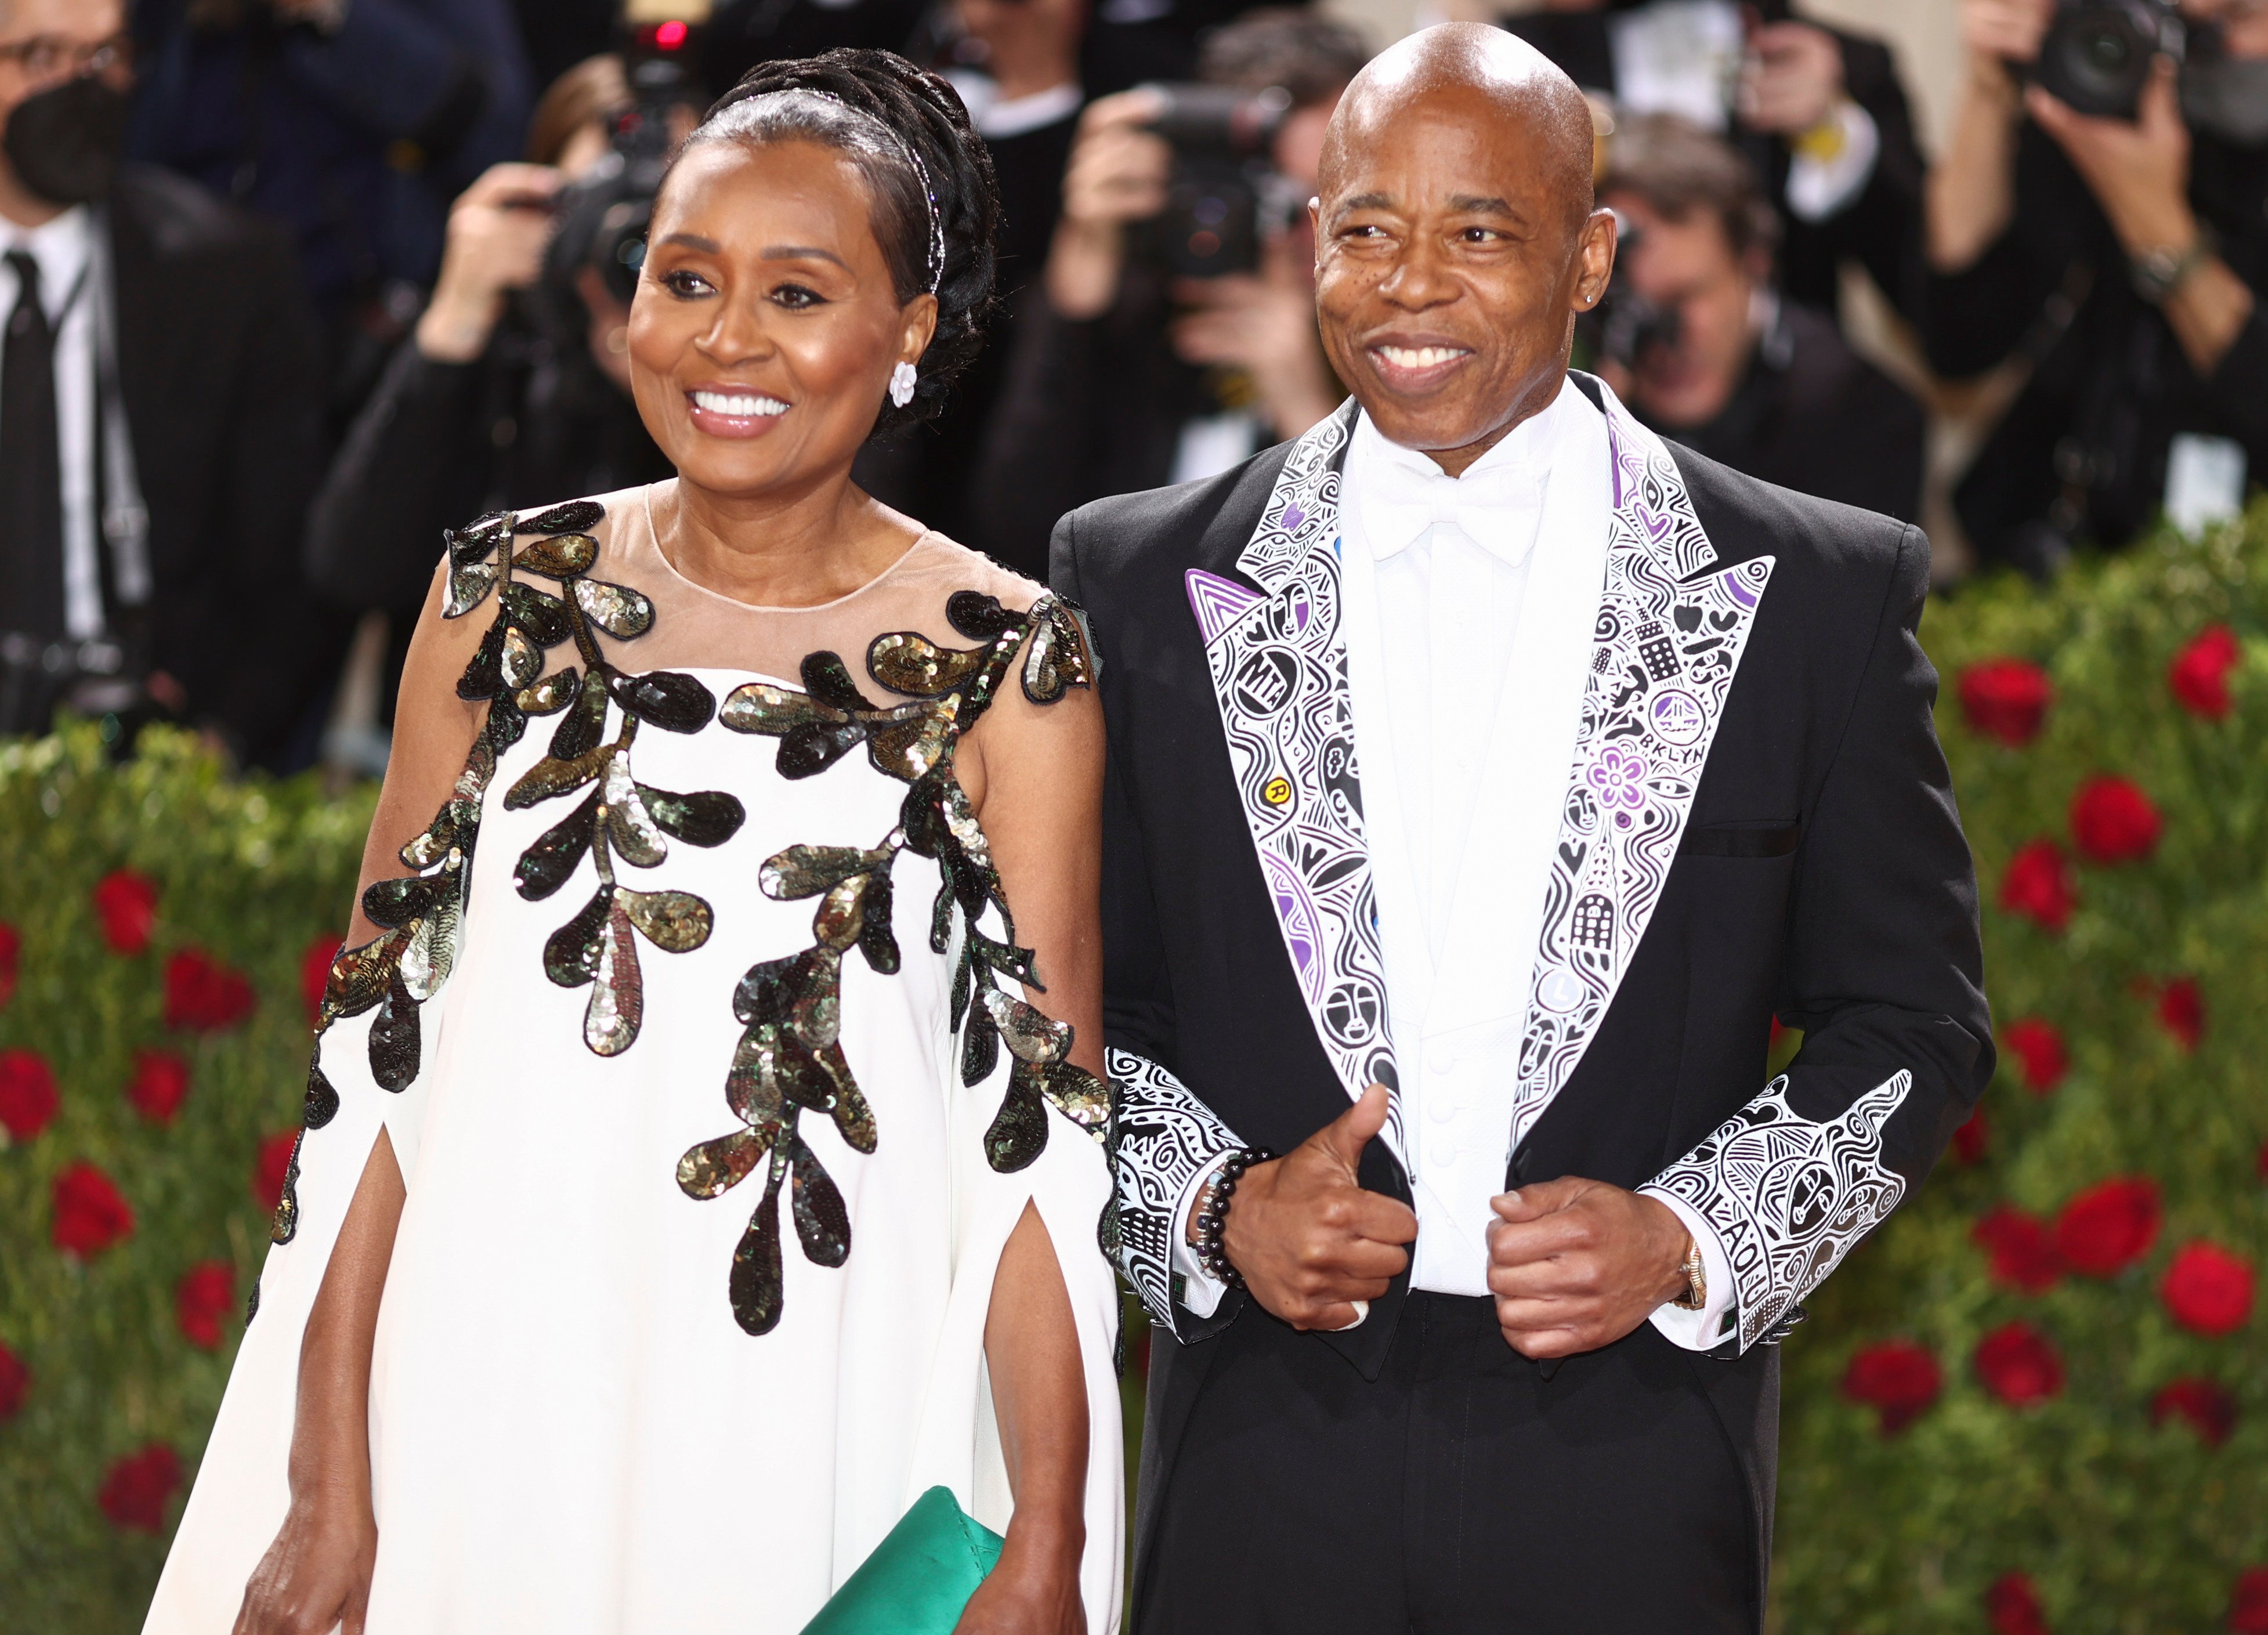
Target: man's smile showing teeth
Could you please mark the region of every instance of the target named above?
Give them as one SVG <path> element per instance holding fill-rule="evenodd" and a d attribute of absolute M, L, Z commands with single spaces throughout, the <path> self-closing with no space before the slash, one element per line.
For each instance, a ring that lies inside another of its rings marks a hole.
<path fill-rule="evenodd" d="M 787 403 L 768 396 L 745 394 L 727 394 L 712 391 L 696 390 L 688 394 L 694 406 L 712 414 L 736 418 L 777 416 L 785 413 L 789 407 Z"/>
<path fill-rule="evenodd" d="M 1403 370 L 1420 370 L 1443 364 L 1470 355 L 1469 349 L 1440 346 L 1410 347 L 1381 345 L 1373 349 L 1379 357 L 1392 367 Z"/>

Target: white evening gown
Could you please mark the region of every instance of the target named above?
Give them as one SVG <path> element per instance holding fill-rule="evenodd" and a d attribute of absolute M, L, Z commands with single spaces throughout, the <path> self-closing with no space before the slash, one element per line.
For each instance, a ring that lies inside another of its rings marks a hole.
<path fill-rule="evenodd" d="M 655 548 L 649 490 L 520 516 L 511 574 L 497 521 L 452 536 L 453 606 L 495 627 L 469 681 L 498 695 L 482 747 L 405 880 L 373 887 L 374 919 L 397 928 L 335 967 L 299 1151 L 249 1328 L 145 1628 L 150 1635 L 223 1635 L 284 1513 L 299 1338 L 339 1227 L 379 1126 L 388 1130 L 408 1189 L 376 1337 L 370 1419 L 379 1541 L 370 1635 L 798 1631 L 926 1488 L 943 1483 L 976 1519 L 1004 1531 L 1011 1506 L 981 1350 L 997 1258 L 1028 1200 L 1038 1207 L 1071 1296 L 1090 1402 L 1083 1595 L 1091 1631 L 1116 1630 L 1123 1564 L 1116 1283 L 1097 1244 L 1109 1190 L 1099 1087 L 1057 1058 L 1068 1034 L 1029 1008 L 983 840 L 951 774 L 953 746 L 986 707 L 1029 710 L 1086 679 L 1083 631 L 1064 606 L 933 533 L 871 586 L 818 609 L 751 609 L 685 581 Z M 611 698 L 587 683 L 595 659 L 614 675 Z"/>

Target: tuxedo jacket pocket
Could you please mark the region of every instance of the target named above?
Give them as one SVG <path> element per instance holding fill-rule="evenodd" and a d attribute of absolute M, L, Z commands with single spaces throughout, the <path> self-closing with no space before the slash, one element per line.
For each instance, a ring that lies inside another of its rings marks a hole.
<path fill-rule="evenodd" d="M 1800 827 L 1793 822 L 1766 822 L 1725 823 L 1688 827 L 1679 849 L 1679 855 L 1733 858 L 1771 858 L 1790 855 L 1797 850 L 1800 836 Z"/>

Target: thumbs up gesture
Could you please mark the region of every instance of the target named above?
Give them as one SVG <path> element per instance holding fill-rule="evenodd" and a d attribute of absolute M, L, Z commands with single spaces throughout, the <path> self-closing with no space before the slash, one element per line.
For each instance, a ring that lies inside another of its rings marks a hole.
<path fill-rule="evenodd" d="M 1225 1226 L 1224 1251 L 1263 1308 L 1299 1329 L 1330 1330 L 1349 1327 L 1360 1315 L 1353 1302 L 1379 1299 L 1409 1263 L 1406 1247 L 1418 1234 L 1414 1212 L 1396 1199 L 1363 1189 L 1356 1178 L 1361 1153 L 1387 1122 L 1388 1091 L 1373 1083 L 1357 1103 L 1284 1158 L 1252 1167 L 1238 1182 Z"/>

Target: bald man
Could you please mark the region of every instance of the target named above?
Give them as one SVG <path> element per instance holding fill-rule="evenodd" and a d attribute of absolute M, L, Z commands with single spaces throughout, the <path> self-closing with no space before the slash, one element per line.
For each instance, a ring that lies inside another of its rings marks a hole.
<path fill-rule="evenodd" d="M 1658 439 L 1568 360 L 1574 317 L 1598 301 L 1612 269 L 1613 220 L 1592 206 L 1588 113 L 1563 74 L 1498 30 L 1449 25 L 1410 38 L 1369 65 L 1333 118 L 1314 206 L 1320 332 L 1352 401 L 1308 434 L 1212 481 L 1098 503 L 1058 525 L 1052 577 L 1094 615 L 1109 728 L 1104 921 L 1120 1199 L 1106 1234 L 1154 1318 L 1133 1608 L 1140 1631 L 1752 1631 L 1761 1629 L 1771 1517 L 1779 1338 L 1810 1291 L 1923 1177 L 1992 1073 L 1971 865 L 1930 720 L 1936 679 L 1916 639 L 1928 547 L 1911 527 L 1763 484 Z M 1806 1035 L 1786 1073 L 1763 1083 L 1773 1016 Z"/>

